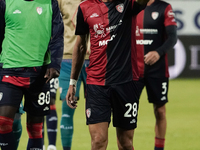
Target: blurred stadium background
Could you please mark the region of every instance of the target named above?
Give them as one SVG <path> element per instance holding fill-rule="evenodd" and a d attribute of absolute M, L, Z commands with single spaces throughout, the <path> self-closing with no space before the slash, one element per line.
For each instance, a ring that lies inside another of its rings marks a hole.
<path fill-rule="evenodd" d="M 174 49 L 170 51 L 168 55 L 169 57 L 170 74 L 171 78 L 169 85 L 169 102 L 167 105 L 167 115 L 168 123 L 166 139 L 166 145 L 165 150 L 200 150 L 200 100 L 200 28 L 200 0 L 164 0 L 172 5 L 176 18 L 178 26 L 178 41 Z M 153 107 L 147 101 L 146 92 L 144 89 L 140 102 L 138 121 L 138 127 L 135 132 L 134 139 L 134 146 L 136 150 L 153 150 L 154 144 L 154 124 L 155 120 L 153 114 Z M 81 93 L 78 107 L 75 113 L 74 124 L 74 133 L 72 150 L 90 150 L 90 138 L 87 126 L 85 124 L 84 98 L 83 95 L 83 87 L 81 87 Z M 25 121 L 26 117 L 25 113 L 22 117 L 23 131 L 19 146 L 19 150 L 25 150 L 28 139 L 28 136 L 26 130 L 26 125 Z M 117 150 L 115 130 L 111 123 L 109 130 L 109 139 L 108 150 Z M 59 100 L 59 92 L 58 94 L 56 104 L 57 105 L 58 121 L 57 150 L 62 150 L 59 127 L 61 114 L 61 103 Z M 45 145 L 48 146 L 47 136 L 45 133 Z"/>

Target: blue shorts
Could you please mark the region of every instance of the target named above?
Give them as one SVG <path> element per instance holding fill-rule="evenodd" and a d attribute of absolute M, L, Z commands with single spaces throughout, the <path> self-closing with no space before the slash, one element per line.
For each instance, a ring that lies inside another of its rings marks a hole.
<path fill-rule="evenodd" d="M 168 102 L 168 87 L 169 79 L 167 78 L 157 78 L 147 77 L 143 77 L 145 78 L 141 78 L 138 82 L 139 82 L 139 90 L 141 94 L 143 89 L 146 85 L 147 96 L 148 94 L 148 99 L 149 103 L 151 103 L 159 105 L 163 105 Z"/>
<path fill-rule="evenodd" d="M 137 128 L 137 118 L 138 110 L 139 94 L 138 90 L 137 83 L 136 81 L 132 81 L 123 84 L 107 86 L 92 85 L 88 84 L 87 86 L 86 107 L 86 112 L 87 124 L 94 124 L 102 122 L 109 122 L 110 124 L 111 118 L 111 114 L 113 114 L 113 126 L 128 130 Z"/>
<path fill-rule="evenodd" d="M 6 105 L 9 106 L 19 107 L 21 103 L 23 97 L 24 95 L 24 110 L 30 114 L 36 116 L 43 116 L 49 114 L 50 110 L 50 96 L 49 87 L 50 87 L 49 83 L 44 83 L 47 81 L 44 77 L 46 70 L 42 70 L 40 74 L 36 77 L 25 77 L 5 76 L 4 75 L 0 81 L 0 89 L 1 97 L 0 106 Z"/>
<path fill-rule="evenodd" d="M 60 74 L 59 79 L 60 94 L 60 98 L 61 100 L 65 100 L 66 96 L 69 86 L 71 71 L 72 60 L 70 59 L 66 59 L 62 61 L 61 66 Z M 87 75 L 86 72 L 86 68 L 89 64 L 89 60 L 85 60 L 85 61 L 82 68 L 81 72 L 79 76 L 79 78 L 77 82 L 76 92 L 75 96 L 76 96 L 78 100 L 79 98 L 79 94 L 81 83 L 81 81 L 83 81 L 84 89 L 85 90 L 86 85 L 86 79 Z M 84 90 L 84 94 L 85 92 Z"/>

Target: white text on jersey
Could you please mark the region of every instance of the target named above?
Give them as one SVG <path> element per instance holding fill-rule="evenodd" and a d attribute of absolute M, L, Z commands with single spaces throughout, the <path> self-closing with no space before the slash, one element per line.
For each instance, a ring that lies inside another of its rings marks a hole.
<path fill-rule="evenodd" d="M 101 41 L 99 41 L 99 46 L 103 46 L 108 44 L 108 42 L 113 40 L 116 36 L 116 34 L 114 35 L 112 35 L 110 39 Z"/>
<path fill-rule="evenodd" d="M 136 44 L 139 45 L 151 45 L 153 42 L 153 40 L 136 40 Z"/>

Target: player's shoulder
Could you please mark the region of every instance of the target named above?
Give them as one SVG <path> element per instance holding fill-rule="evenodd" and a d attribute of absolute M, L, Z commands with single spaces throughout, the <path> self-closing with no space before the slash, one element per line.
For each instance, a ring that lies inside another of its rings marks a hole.
<path fill-rule="evenodd" d="M 85 0 L 81 2 L 80 1 L 79 8 L 83 11 L 81 12 L 85 12 L 92 6 L 94 6 L 94 0 Z"/>
<path fill-rule="evenodd" d="M 95 3 L 97 2 L 94 0 L 85 0 L 80 3 L 81 8 L 83 6 L 90 6 L 94 4 Z"/>
<path fill-rule="evenodd" d="M 155 2 L 153 6 L 157 8 L 161 11 L 165 11 L 166 9 L 171 8 L 171 4 L 163 0 L 155 0 Z"/>
<path fill-rule="evenodd" d="M 168 5 L 172 5 L 171 4 L 165 1 L 161 0 L 157 0 L 158 3 L 163 6 L 167 7 Z"/>

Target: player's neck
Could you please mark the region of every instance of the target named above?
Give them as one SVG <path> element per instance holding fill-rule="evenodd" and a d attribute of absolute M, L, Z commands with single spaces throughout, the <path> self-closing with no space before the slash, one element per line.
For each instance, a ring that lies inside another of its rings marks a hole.
<path fill-rule="evenodd" d="M 149 0 L 149 3 L 148 1 L 147 6 L 149 6 L 156 0 Z"/>
<path fill-rule="evenodd" d="M 111 2 L 115 0 L 113 0 L 102 0 L 102 2 Z"/>

